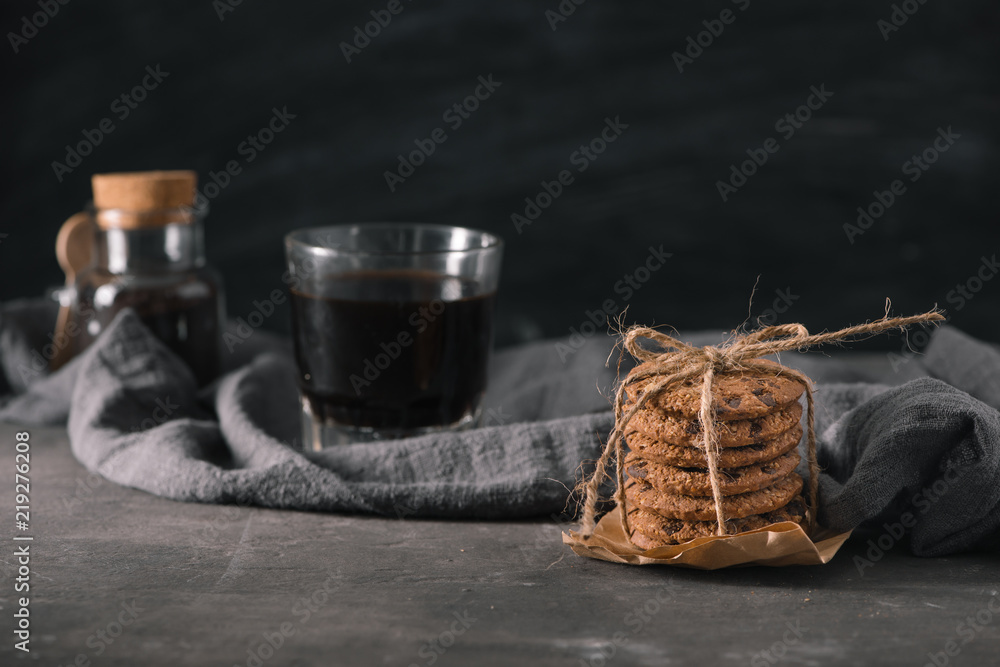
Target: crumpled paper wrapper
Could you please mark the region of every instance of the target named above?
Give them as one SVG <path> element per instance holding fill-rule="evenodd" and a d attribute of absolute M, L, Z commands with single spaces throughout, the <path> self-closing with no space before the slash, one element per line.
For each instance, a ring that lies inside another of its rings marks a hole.
<path fill-rule="evenodd" d="M 575 531 L 563 533 L 562 539 L 577 555 L 618 563 L 637 565 L 668 565 L 707 570 L 756 565 L 775 567 L 793 565 L 816 565 L 828 563 L 852 532 L 838 533 L 819 527 L 811 537 L 800 524 L 784 522 L 736 535 L 704 537 L 679 545 L 666 546 L 648 550 L 639 549 L 630 542 L 622 526 L 620 507 L 616 507 L 599 521 L 593 534 L 586 541 Z"/>

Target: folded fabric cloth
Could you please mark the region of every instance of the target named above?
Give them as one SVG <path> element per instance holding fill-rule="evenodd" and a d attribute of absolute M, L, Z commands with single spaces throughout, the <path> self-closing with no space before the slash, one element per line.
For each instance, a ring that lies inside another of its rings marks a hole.
<path fill-rule="evenodd" d="M 821 479 L 820 522 L 832 528 L 845 530 L 866 522 L 891 533 L 910 528 L 910 548 L 916 555 L 937 556 L 981 547 L 995 547 L 1000 533 L 1000 375 L 1000 351 L 952 328 L 946 326 L 936 331 L 920 363 L 929 376 L 886 390 L 870 385 L 834 386 L 829 392 L 848 409 L 825 428 L 819 439 L 819 461 L 825 472 Z"/>
<path fill-rule="evenodd" d="M 614 340 L 598 335 L 574 346 L 545 340 L 496 353 L 485 406 L 486 426 L 468 431 L 302 453 L 296 449 L 299 413 L 294 363 L 287 340 L 258 331 L 226 364 L 231 369 L 217 383 L 199 391 L 189 368 L 148 332 L 132 311 L 123 311 L 92 348 L 50 377 L 38 361 L 55 317 L 52 307 L 32 302 L 13 302 L 0 307 L 0 386 L 9 394 L 0 401 L 0 420 L 28 423 L 67 423 L 73 452 L 86 467 L 115 482 L 177 500 L 261 505 L 266 507 L 373 513 L 390 516 L 512 518 L 561 512 L 584 461 L 595 459 L 614 422 L 608 401 L 615 373 L 604 366 Z M 820 461 L 826 471 L 821 480 L 821 523 L 838 530 L 905 519 L 914 553 L 939 556 L 990 544 L 1000 529 L 1000 351 L 946 326 L 935 333 L 927 353 L 894 370 L 845 356 L 787 355 L 782 362 L 801 369 L 817 381 L 817 425 Z M 699 345 L 719 341 L 718 335 L 702 334 L 684 338 Z"/>
<path fill-rule="evenodd" d="M 292 447 L 298 437 L 299 407 L 295 365 L 287 342 L 257 333 L 246 342 L 257 344 L 250 354 L 243 345 L 234 349 L 251 358 L 226 364 L 237 367 L 212 386 L 198 391 L 191 371 L 144 327 L 132 311 L 123 311 L 94 345 L 57 373 L 46 377 L 43 364 L 31 364 L 33 346 L 49 342 L 39 332 L 22 330 L 32 319 L 24 317 L 25 303 L 14 307 L 15 317 L 0 317 L 0 346 L 8 339 L 18 344 L 0 349 L 7 371 L 25 377 L 23 394 L 8 397 L 0 412 L 0 419 L 25 423 L 59 423 L 67 420 L 73 453 L 86 467 L 117 483 L 178 500 L 254 504 L 268 507 L 375 513 L 396 516 L 508 518 L 562 511 L 581 462 L 595 453 L 613 421 L 607 401 L 597 390 L 598 376 L 608 388 L 614 377 L 605 367 L 606 342 L 593 340 L 561 361 L 550 340 L 495 355 L 484 428 L 377 444 L 355 445 L 305 455 Z M 42 321 L 35 328 L 51 327 L 55 313 L 33 311 Z"/>

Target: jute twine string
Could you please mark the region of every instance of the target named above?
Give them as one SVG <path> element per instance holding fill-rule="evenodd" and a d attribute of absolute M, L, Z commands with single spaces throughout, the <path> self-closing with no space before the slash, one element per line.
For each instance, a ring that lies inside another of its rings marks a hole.
<path fill-rule="evenodd" d="M 651 399 L 688 380 L 701 379 L 699 418 L 702 429 L 701 448 L 705 451 L 712 496 L 716 511 L 718 536 L 727 534 L 718 464 L 718 433 L 712 403 L 712 387 L 716 376 L 750 371 L 776 377 L 782 375 L 794 378 L 805 386 L 807 402 L 807 451 L 809 472 L 808 497 L 813 522 L 816 516 L 818 489 L 818 465 L 816 459 L 813 389 L 808 377 L 796 370 L 762 361 L 761 357 L 789 350 L 802 350 L 826 343 L 841 342 L 856 335 L 877 333 L 895 328 L 904 329 L 912 324 L 943 321 L 943 316 L 936 308 L 921 315 L 893 318 L 887 315 L 880 320 L 835 331 L 812 335 L 800 324 L 770 326 L 733 339 L 720 346 L 693 347 L 663 333 L 644 326 L 633 326 L 622 334 L 623 348 L 645 365 L 635 368 L 617 388 L 614 402 L 615 424 L 591 477 L 582 483 L 585 496 L 580 535 L 590 537 L 596 527 L 596 516 L 600 485 L 608 477 L 607 469 L 613 451 L 616 459 L 617 477 L 616 501 L 621 510 L 623 529 L 631 537 L 625 499 L 623 442 L 627 427 L 633 418 Z M 631 405 L 626 406 L 627 386 L 652 378 L 651 382 Z M 657 349 L 651 350 L 640 346 L 641 339 L 652 341 Z"/>

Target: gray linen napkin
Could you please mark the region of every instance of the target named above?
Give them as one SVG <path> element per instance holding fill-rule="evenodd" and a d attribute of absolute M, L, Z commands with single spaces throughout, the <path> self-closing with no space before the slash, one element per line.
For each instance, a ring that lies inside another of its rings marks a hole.
<path fill-rule="evenodd" d="M 125 311 L 90 349 L 54 376 L 24 374 L 25 363 L 43 338 L 47 317 L 24 302 L 0 309 L 0 353 L 8 392 L 22 392 L 2 399 L 0 420 L 56 424 L 67 417 L 73 452 L 86 467 L 115 482 L 176 500 L 254 504 L 268 507 L 374 513 L 391 516 L 506 518 L 561 512 L 584 459 L 595 459 L 614 421 L 607 400 L 614 374 L 603 366 L 614 341 L 597 335 L 576 349 L 547 340 L 499 352 L 494 359 L 484 428 L 371 445 L 354 445 L 306 455 L 289 446 L 297 438 L 298 406 L 294 364 L 286 342 L 257 332 L 255 346 L 230 361 L 231 370 L 212 386 L 198 391 L 190 370 L 146 330 L 133 312 Z M 817 381 L 817 420 L 821 441 L 821 521 L 843 531 L 864 522 L 874 526 L 912 516 L 911 549 L 922 556 L 951 553 L 985 545 L 1000 528 L 1000 352 L 947 326 L 936 332 L 925 357 L 896 373 L 886 371 L 875 377 L 868 365 L 848 362 L 850 356 L 791 355 L 782 362 L 802 369 Z M 698 344 L 717 341 L 718 336 L 702 335 L 687 338 Z"/>

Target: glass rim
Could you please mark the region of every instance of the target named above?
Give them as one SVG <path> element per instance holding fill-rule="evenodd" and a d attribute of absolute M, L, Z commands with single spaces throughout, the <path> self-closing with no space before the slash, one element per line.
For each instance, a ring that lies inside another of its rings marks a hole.
<path fill-rule="evenodd" d="M 359 256 L 401 256 L 446 255 L 461 253 L 472 253 L 501 250 L 504 245 L 503 239 L 497 235 L 481 230 L 464 226 L 433 223 L 401 222 L 354 222 L 341 224 L 299 228 L 286 234 L 284 238 L 286 249 L 298 248 L 311 253 L 331 256 L 339 254 Z M 302 238 L 305 234 L 320 233 L 324 231 L 343 230 L 351 228 L 378 230 L 397 229 L 401 230 L 418 229 L 445 231 L 461 230 L 479 235 L 486 241 L 486 245 L 457 249 L 446 248 L 434 250 L 392 250 L 378 251 L 351 249 L 342 247 L 330 247 L 308 242 Z"/>

